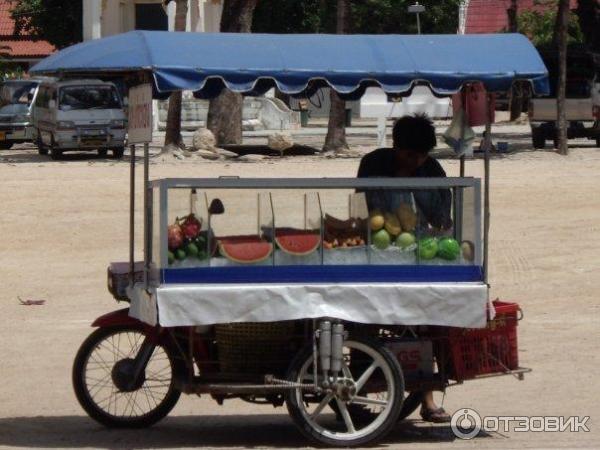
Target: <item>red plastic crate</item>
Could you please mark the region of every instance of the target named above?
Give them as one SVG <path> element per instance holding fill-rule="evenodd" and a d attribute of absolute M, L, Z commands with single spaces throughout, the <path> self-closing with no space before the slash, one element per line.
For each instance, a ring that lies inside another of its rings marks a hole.
<path fill-rule="evenodd" d="M 455 379 L 460 381 L 491 373 L 504 372 L 518 368 L 518 354 L 517 325 L 521 317 L 521 311 L 518 304 L 495 300 L 493 304 L 496 311 L 495 319 L 488 321 L 487 327 L 482 329 L 470 329 L 452 328 L 449 335 L 449 341 L 454 369 Z"/>

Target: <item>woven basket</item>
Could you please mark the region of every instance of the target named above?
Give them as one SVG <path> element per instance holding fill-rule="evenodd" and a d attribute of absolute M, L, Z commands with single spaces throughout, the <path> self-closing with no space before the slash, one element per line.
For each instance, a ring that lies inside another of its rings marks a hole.
<path fill-rule="evenodd" d="M 218 351 L 218 358 L 221 372 L 234 373 L 263 374 L 284 374 L 294 354 L 293 349 L 292 337 L 294 333 L 294 321 L 285 322 L 245 323 L 219 324 L 215 326 Z"/>

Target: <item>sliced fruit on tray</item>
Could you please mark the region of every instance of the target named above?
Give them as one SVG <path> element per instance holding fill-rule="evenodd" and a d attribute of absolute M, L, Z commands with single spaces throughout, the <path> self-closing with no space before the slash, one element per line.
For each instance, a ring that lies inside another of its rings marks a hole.
<path fill-rule="evenodd" d="M 320 232 L 312 230 L 280 229 L 275 229 L 275 241 L 280 249 L 289 254 L 300 256 L 310 254 L 318 248 L 320 244 Z"/>
<path fill-rule="evenodd" d="M 269 242 L 261 238 L 254 235 L 248 235 L 244 236 L 230 236 L 217 238 L 219 250 L 221 255 L 232 261 L 245 264 L 256 263 L 263 261 L 271 255 L 273 245 Z"/>

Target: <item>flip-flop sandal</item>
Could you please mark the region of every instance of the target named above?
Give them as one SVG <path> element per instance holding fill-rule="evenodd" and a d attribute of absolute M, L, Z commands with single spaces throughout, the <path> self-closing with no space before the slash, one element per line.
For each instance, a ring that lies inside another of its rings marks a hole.
<path fill-rule="evenodd" d="M 438 423 L 447 423 L 451 421 L 451 416 L 441 407 L 433 410 L 421 408 L 420 414 L 423 420 L 427 422 Z"/>

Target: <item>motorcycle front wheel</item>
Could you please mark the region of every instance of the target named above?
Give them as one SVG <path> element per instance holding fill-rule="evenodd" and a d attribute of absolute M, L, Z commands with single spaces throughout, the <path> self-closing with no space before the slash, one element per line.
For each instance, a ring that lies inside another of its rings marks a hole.
<path fill-rule="evenodd" d="M 175 357 L 175 352 L 166 345 L 158 343 L 152 351 L 149 359 L 141 374 L 134 381 L 133 374 L 134 360 L 146 338 L 146 332 L 142 326 L 116 326 L 96 329 L 82 344 L 75 359 L 72 375 L 75 393 L 80 404 L 90 417 L 107 427 L 116 428 L 137 428 L 148 427 L 165 417 L 174 407 L 180 396 L 180 391 L 176 389 L 174 383 L 176 376 L 184 370 L 182 362 Z"/>

